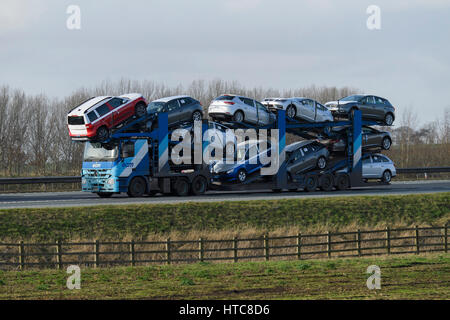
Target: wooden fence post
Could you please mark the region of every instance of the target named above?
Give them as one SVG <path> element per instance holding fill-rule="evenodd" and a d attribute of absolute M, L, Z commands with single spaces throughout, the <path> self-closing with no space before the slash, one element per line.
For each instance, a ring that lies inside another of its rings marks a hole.
<path fill-rule="evenodd" d="M 357 231 L 357 246 L 358 256 L 361 257 L 361 232 L 359 228 Z"/>
<path fill-rule="evenodd" d="M 448 251 L 448 223 L 446 223 L 444 227 L 444 250 L 446 254 Z"/>
<path fill-rule="evenodd" d="M 415 227 L 415 238 L 416 250 L 416 254 L 419 254 L 420 251 L 419 246 L 419 228 L 417 224 Z"/>
<path fill-rule="evenodd" d="M 330 231 L 327 231 L 327 257 L 330 258 L 331 256 L 331 236 Z"/>
<path fill-rule="evenodd" d="M 166 243 L 166 254 L 167 256 L 166 255 L 167 264 L 171 264 L 171 242 L 170 238 L 167 238 Z"/>
<path fill-rule="evenodd" d="M 135 266 L 135 241 L 133 240 L 132 239 L 129 246 L 130 256 L 130 260 L 131 266 Z"/>
<path fill-rule="evenodd" d="M 100 250 L 100 245 L 99 240 L 95 240 L 94 246 L 95 260 L 95 266 L 96 268 L 99 267 L 100 262 L 99 255 L 100 257 L 99 248 Z"/>
<path fill-rule="evenodd" d="M 204 251 L 203 238 L 200 237 L 199 240 L 199 259 L 202 263 L 204 260 Z"/>
<path fill-rule="evenodd" d="M 301 258 L 301 233 L 299 232 L 297 236 L 297 257 L 299 261 Z"/>
<path fill-rule="evenodd" d="M 238 262 L 238 240 L 236 236 L 233 239 L 233 246 L 234 258 L 234 262 Z"/>
<path fill-rule="evenodd" d="M 386 228 L 386 240 L 387 254 L 390 254 L 391 252 L 391 247 L 390 232 L 390 228 L 388 225 Z"/>
<path fill-rule="evenodd" d="M 25 266 L 25 260 L 24 243 L 22 239 L 19 244 L 19 266 L 20 270 L 23 270 Z"/>
<path fill-rule="evenodd" d="M 61 241 L 59 238 L 56 243 L 56 251 L 57 267 L 60 271 L 62 268 L 62 246 Z"/>
<path fill-rule="evenodd" d="M 268 233 L 264 234 L 264 250 L 265 260 L 268 261 L 269 259 L 269 242 Z"/>

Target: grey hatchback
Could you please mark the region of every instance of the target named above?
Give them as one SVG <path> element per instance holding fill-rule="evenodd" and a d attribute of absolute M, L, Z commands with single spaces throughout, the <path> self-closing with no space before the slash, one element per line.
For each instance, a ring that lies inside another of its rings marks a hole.
<path fill-rule="evenodd" d="M 350 119 L 354 110 L 360 110 L 362 114 L 362 118 L 372 120 L 383 121 L 385 125 L 391 126 L 395 119 L 395 109 L 387 99 L 372 95 L 355 94 L 335 101 L 328 102 L 324 105 L 332 112 L 333 116 L 348 116 Z"/>
<path fill-rule="evenodd" d="M 297 174 L 304 173 L 308 171 L 316 168 L 322 170 L 326 168 L 329 156 L 329 152 L 326 147 L 322 144 L 314 140 L 304 141 L 296 142 L 285 147 L 286 155 L 288 178 L 292 179 L 293 176 Z"/>
<path fill-rule="evenodd" d="M 200 102 L 188 96 L 182 95 L 176 96 L 167 97 L 152 101 L 147 108 L 147 113 L 151 115 L 155 115 L 155 119 L 159 112 L 167 112 L 169 125 L 172 125 L 183 122 L 188 122 L 196 120 L 202 120 L 203 116 L 203 110 L 202 106 Z M 146 125 L 149 129 L 152 125 L 152 120 Z"/>

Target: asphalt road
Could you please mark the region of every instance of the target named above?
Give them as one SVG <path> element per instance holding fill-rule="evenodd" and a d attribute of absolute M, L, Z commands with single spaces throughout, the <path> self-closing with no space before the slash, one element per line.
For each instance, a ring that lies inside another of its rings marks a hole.
<path fill-rule="evenodd" d="M 95 194 L 80 192 L 29 193 L 0 194 L 0 209 L 11 208 L 31 208 L 54 207 L 90 206 L 101 205 L 114 205 L 154 203 L 205 202 L 247 200 L 297 198 L 313 198 L 343 196 L 374 195 L 375 196 L 416 194 L 446 192 L 450 192 L 450 180 L 439 180 L 437 181 L 420 181 L 394 182 L 390 185 L 383 185 L 354 189 L 346 191 L 318 192 L 308 193 L 303 191 L 291 192 L 274 193 L 268 190 L 245 192 L 223 192 L 211 191 L 202 196 L 181 197 L 162 195 L 158 195 L 153 197 L 149 196 L 138 198 L 130 198 L 125 194 L 115 195 L 108 199 L 101 199 Z"/>

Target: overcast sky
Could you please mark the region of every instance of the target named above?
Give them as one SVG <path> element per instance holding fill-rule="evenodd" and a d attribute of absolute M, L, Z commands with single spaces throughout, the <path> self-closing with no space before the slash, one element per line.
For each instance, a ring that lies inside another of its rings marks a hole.
<path fill-rule="evenodd" d="M 369 0 L 301 0 L 189 0 L 94 0 L 0 0 L 0 85 L 7 84 L 32 94 L 41 93 L 61 97 L 82 86 L 96 86 L 103 80 L 118 80 L 122 78 L 160 81 L 170 85 L 187 84 L 196 79 L 213 79 L 236 80 L 248 87 L 297 88 L 311 85 L 350 86 L 388 98 L 399 111 L 408 107 L 416 110 L 423 122 L 433 120 L 442 115 L 445 108 L 450 106 L 450 0 Z M 73 4 L 81 8 L 81 30 L 70 30 L 66 28 L 67 7 Z M 370 4 L 381 8 L 381 30 L 369 30 L 365 24 L 369 16 L 365 11 Z"/>

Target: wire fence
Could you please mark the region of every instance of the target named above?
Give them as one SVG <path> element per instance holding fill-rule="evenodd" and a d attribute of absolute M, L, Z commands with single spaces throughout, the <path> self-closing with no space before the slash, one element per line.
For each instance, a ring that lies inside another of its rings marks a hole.
<path fill-rule="evenodd" d="M 206 262 L 234 262 L 247 261 L 308 259 L 346 257 L 357 257 L 396 254 L 416 254 L 428 252 L 448 252 L 448 223 L 444 226 L 432 227 L 423 227 L 369 230 L 358 230 L 350 232 L 329 232 L 317 234 L 300 234 L 281 236 L 271 236 L 267 233 L 257 237 L 249 238 L 216 239 L 174 240 L 169 238 L 163 241 L 104 241 L 68 242 L 58 241 L 51 243 L 0 243 L 0 268 L 5 269 L 46 268 L 62 268 L 66 265 L 76 264 L 91 267 L 104 267 L 118 265 L 135 266 L 153 264 L 172 264 Z"/>

